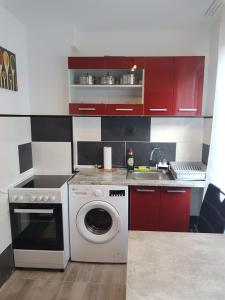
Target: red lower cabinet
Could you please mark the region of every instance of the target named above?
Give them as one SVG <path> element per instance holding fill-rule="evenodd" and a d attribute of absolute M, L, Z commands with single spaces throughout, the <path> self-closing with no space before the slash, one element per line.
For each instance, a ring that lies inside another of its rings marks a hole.
<path fill-rule="evenodd" d="M 155 231 L 162 231 L 185 232 L 189 232 L 190 205 L 191 193 L 191 188 L 152 187 L 142 186 L 132 186 L 130 190 L 130 224 L 129 228 L 132 230 Z"/>
<path fill-rule="evenodd" d="M 156 187 L 143 187 L 140 186 L 136 187 L 131 187 L 130 202 L 130 229 L 132 230 L 155 231 L 159 229 L 159 224 L 160 202 L 160 188 Z"/>
<path fill-rule="evenodd" d="M 91 115 L 98 115 L 96 116 L 106 115 L 106 105 L 104 104 L 80 104 L 70 103 L 69 106 L 69 113 L 72 115 L 84 115 L 88 116 Z"/>
<path fill-rule="evenodd" d="M 159 230 L 162 231 L 185 232 L 188 232 L 189 230 L 190 208 L 191 190 L 190 188 L 170 188 L 161 188 L 161 204 L 160 209 L 159 226 Z"/>

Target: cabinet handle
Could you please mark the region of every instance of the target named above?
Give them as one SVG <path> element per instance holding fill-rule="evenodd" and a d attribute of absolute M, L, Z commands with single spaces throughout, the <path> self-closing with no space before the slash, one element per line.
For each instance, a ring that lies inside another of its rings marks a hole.
<path fill-rule="evenodd" d="M 167 111 L 167 108 L 157 108 L 153 109 L 149 109 L 149 111 L 157 111 L 155 112 L 159 111 L 159 112 L 163 111 Z"/>
<path fill-rule="evenodd" d="M 96 108 L 78 108 L 79 111 L 96 111 Z"/>
<path fill-rule="evenodd" d="M 181 108 L 179 109 L 178 110 L 178 111 L 183 112 L 192 112 L 193 111 L 194 112 L 198 110 L 195 108 Z"/>
<path fill-rule="evenodd" d="M 138 189 L 135 191 L 140 192 L 152 192 L 152 193 L 156 191 L 153 189 Z"/>
<path fill-rule="evenodd" d="M 116 111 L 132 111 L 135 109 L 131 108 L 115 108 Z"/>
<path fill-rule="evenodd" d="M 29 214 L 29 213 L 36 214 L 53 214 L 54 212 L 54 210 L 52 209 L 14 209 L 14 213 L 22 214 L 26 214 L 24 213 Z"/>
<path fill-rule="evenodd" d="M 186 193 L 186 191 L 184 190 L 167 190 L 168 193 Z"/>

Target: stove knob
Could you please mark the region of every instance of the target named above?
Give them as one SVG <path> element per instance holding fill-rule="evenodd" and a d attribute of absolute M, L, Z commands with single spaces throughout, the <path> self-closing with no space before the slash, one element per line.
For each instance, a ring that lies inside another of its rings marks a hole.
<path fill-rule="evenodd" d="M 18 196 L 14 195 L 16 196 L 13 196 L 13 201 L 17 201 L 18 200 Z"/>
<path fill-rule="evenodd" d="M 38 197 L 34 195 L 33 197 L 32 195 L 31 202 L 35 202 L 37 198 Z"/>
<path fill-rule="evenodd" d="M 44 199 L 45 202 L 49 201 L 49 196 L 45 196 Z"/>
<path fill-rule="evenodd" d="M 38 198 L 38 201 L 42 201 L 43 200 L 43 196 L 41 194 Z"/>
<path fill-rule="evenodd" d="M 19 199 L 19 201 L 23 201 L 24 197 L 22 196 L 20 196 Z"/>
<path fill-rule="evenodd" d="M 55 195 L 54 197 L 53 195 L 51 198 L 51 202 L 52 200 L 54 202 L 56 199 Z"/>
<path fill-rule="evenodd" d="M 94 193 L 95 196 L 98 197 L 102 196 L 102 191 L 98 189 L 99 190 L 95 190 Z"/>

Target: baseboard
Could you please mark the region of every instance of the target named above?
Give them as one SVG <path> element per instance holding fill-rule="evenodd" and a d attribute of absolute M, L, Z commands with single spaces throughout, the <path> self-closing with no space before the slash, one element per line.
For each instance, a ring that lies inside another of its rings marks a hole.
<path fill-rule="evenodd" d="M 14 271 L 15 267 L 14 266 L 14 262 L 12 245 L 10 244 L 0 255 L 0 287 L 5 283 Z"/>

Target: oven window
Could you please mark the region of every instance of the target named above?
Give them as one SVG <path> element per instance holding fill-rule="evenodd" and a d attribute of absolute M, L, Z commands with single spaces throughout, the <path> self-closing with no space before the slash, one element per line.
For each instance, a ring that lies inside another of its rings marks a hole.
<path fill-rule="evenodd" d="M 62 205 L 60 204 L 48 205 L 50 204 L 10 204 L 10 211 L 13 245 L 14 250 L 15 249 L 46 250 L 63 250 L 63 238 L 62 215 Z"/>
<path fill-rule="evenodd" d="M 105 210 L 100 208 L 97 208 L 90 210 L 86 215 L 84 220 L 86 228 L 92 233 L 98 235 L 104 234 L 110 230 L 112 226 L 112 218 L 110 214 Z"/>

